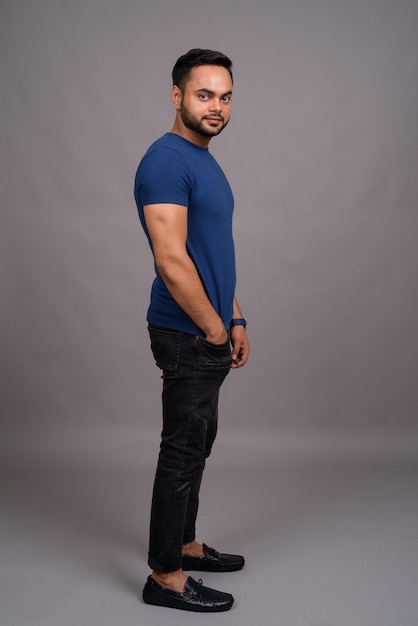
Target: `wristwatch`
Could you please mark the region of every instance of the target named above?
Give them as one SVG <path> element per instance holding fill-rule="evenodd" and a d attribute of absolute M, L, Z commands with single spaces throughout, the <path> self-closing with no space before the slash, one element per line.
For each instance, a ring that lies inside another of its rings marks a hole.
<path fill-rule="evenodd" d="M 247 320 L 244 318 L 235 318 L 231 320 L 230 325 L 230 329 L 234 327 L 235 326 L 243 326 L 244 328 L 244 330 L 247 326 Z"/>

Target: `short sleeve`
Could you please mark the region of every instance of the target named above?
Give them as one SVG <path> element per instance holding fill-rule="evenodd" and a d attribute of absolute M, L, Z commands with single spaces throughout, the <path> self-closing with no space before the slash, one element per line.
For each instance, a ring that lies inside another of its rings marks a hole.
<path fill-rule="evenodd" d="M 163 203 L 178 204 L 184 206 L 189 206 L 189 200 L 192 183 L 190 173 L 183 155 L 176 150 L 169 147 L 161 146 L 146 154 L 141 163 L 138 169 L 137 178 L 137 188 L 140 201 L 143 206 L 151 204 Z"/>

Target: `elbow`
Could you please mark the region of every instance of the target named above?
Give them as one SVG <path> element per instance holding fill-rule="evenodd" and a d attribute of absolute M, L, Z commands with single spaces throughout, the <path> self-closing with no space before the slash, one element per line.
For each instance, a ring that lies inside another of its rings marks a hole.
<path fill-rule="evenodd" d="M 178 262 L 173 258 L 169 255 L 159 255 L 155 257 L 155 264 L 158 272 L 164 280 L 170 280 L 170 278 L 174 276 L 178 267 Z"/>
<path fill-rule="evenodd" d="M 154 256 L 156 268 L 164 281 L 170 281 L 168 282 L 176 281 L 179 274 L 180 274 L 189 267 L 191 261 L 185 248 L 180 249 L 177 247 L 162 246 L 155 250 L 154 251 Z"/>

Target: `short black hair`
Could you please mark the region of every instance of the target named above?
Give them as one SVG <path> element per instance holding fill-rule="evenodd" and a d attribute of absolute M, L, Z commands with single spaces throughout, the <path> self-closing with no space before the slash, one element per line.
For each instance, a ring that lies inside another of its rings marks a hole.
<path fill-rule="evenodd" d="M 179 57 L 172 71 L 172 75 L 173 85 L 176 85 L 183 92 L 185 84 L 189 78 L 192 68 L 203 65 L 214 65 L 226 67 L 233 81 L 232 66 L 232 61 L 225 55 L 216 51 L 204 49 L 191 49 L 185 54 Z"/>

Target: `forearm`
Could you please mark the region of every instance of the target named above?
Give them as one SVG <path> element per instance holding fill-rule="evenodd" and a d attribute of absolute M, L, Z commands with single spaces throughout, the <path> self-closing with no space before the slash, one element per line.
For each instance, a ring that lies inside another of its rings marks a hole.
<path fill-rule="evenodd" d="M 231 327 L 230 336 L 232 347 L 233 368 L 238 368 L 243 366 L 247 362 L 250 350 L 250 347 L 245 327 L 241 325 Z M 234 296 L 233 309 L 233 319 L 243 318 L 243 314 L 236 298 Z"/>
<path fill-rule="evenodd" d="M 239 305 L 236 297 L 234 297 L 233 306 L 233 319 L 236 318 L 242 318 L 243 316 L 242 312 Z"/>
<path fill-rule="evenodd" d="M 174 259 L 166 260 L 162 263 L 157 263 L 157 267 L 166 286 L 172 296 L 177 303 L 202 331 L 208 340 L 215 343 L 219 341 L 226 341 L 226 331 L 222 320 L 212 305 L 207 296 L 196 268 L 191 258 L 186 254 Z"/>

